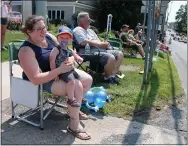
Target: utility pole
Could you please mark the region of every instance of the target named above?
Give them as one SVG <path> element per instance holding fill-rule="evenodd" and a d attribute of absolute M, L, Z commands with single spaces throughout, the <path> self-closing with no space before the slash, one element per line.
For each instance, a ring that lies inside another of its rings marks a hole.
<path fill-rule="evenodd" d="M 35 0 L 35 5 L 36 3 L 35 7 L 36 5 L 36 15 L 39 15 L 44 17 L 46 21 L 47 13 L 47 0 Z"/>
<path fill-rule="evenodd" d="M 166 6 L 165 13 L 164 12 L 162 22 L 161 31 L 162 35 L 164 32 L 164 27 L 166 19 L 166 12 L 167 8 Z"/>
<path fill-rule="evenodd" d="M 30 0 L 22 0 L 22 22 L 26 22 L 25 21 L 28 17 L 32 15 L 32 1 Z"/>
<path fill-rule="evenodd" d="M 154 44 L 155 46 L 155 40 L 156 42 L 155 38 L 155 34 L 156 30 L 155 32 L 156 27 L 155 24 L 156 26 L 155 17 L 155 0 L 151 1 L 153 2 L 152 9 L 152 18 L 151 16 L 152 22 L 152 36 L 150 36 L 154 39 L 151 39 L 151 43 L 150 52 L 149 59 L 148 72 L 151 72 L 152 66 L 153 53 L 154 53 L 155 48 Z"/>
<path fill-rule="evenodd" d="M 144 7 L 146 7 L 144 15 L 143 28 L 142 38 L 144 35 L 145 29 L 146 17 L 148 10 L 148 2 L 150 1 L 146 1 L 146 6 Z"/>
<path fill-rule="evenodd" d="M 146 44 L 145 55 L 144 68 L 143 83 L 144 84 L 148 83 L 147 82 L 147 78 L 148 66 L 148 53 L 150 41 L 151 27 L 151 11 L 150 11 L 152 7 L 152 1 L 149 1 L 148 7 L 148 11 L 147 26 L 147 33 Z"/>

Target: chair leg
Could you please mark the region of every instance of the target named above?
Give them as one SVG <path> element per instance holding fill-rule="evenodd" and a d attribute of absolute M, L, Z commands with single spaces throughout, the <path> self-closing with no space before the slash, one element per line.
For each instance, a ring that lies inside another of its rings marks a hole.
<path fill-rule="evenodd" d="M 87 70 L 82 67 L 83 62 L 81 63 L 77 62 L 78 66 L 77 68 L 80 68 L 85 71 Z"/>
<path fill-rule="evenodd" d="M 61 100 L 61 96 L 59 96 L 56 100 L 55 102 L 47 100 L 49 101 L 46 101 L 53 105 L 48 111 L 43 118 L 43 120 L 47 120 L 46 119 L 50 113 L 51 113 L 55 106 L 57 106 L 58 102 Z M 64 107 L 66 106 L 64 106 L 60 104 L 58 105 L 60 105 Z M 67 108 L 68 107 L 66 107 L 66 108 Z"/>
<path fill-rule="evenodd" d="M 68 108 L 67 105 L 63 105 L 63 104 L 57 103 L 56 106 L 60 107 L 60 108 L 66 108 L 67 109 Z M 54 101 L 51 101 L 51 100 L 47 99 L 47 101 L 50 104 L 54 105 L 55 103 Z M 59 97 L 58 99 L 55 99 L 59 101 L 62 97 Z M 60 99 L 59 98 L 60 98 Z M 59 99 L 59 100 L 58 99 Z"/>
<path fill-rule="evenodd" d="M 43 121 L 44 123 L 43 118 L 43 87 L 44 86 L 40 85 L 40 129 L 43 130 L 44 128 L 44 126 Z"/>
<path fill-rule="evenodd" d="M 15 109 L 13 101 L 11 101 L 12 114 L 12 118 L 16 117 L 15 116 L 14 107 Z"/>

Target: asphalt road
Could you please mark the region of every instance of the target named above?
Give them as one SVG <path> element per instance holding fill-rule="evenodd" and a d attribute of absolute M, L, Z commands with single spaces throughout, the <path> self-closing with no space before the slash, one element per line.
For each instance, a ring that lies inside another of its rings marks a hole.
<path fill-rule="evenodd" d="M 178 40 L 172 40 L 172 45 L 171 43 L 170 47 L 172 50 L 172 58 L 177 69 L 180 77 L 181 83 L 182 81 L 182 86 L 184 89 L 186 96 L 187 94 L 187 43 L 181 42 L 176 41 Z M 167 40 L 169 39 L 169 35 L 167 33 Z"/>

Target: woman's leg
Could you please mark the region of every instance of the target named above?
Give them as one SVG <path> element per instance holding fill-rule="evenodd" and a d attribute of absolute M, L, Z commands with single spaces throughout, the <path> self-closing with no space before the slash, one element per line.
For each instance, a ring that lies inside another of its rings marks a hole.
<path fill-rule="evenodd" d="M 77 69 L 74 70 L 76 71 L 80 78 L 81 84 L 82 82 L 83 90 L 83 98 L 81 99 L 83 99 L 85 94 L 91 87 L 93 80 L 91 76 L 92 75 L 90 75 L 87 73 L 81 70 Z M 88 118 L 87 114 L 84 114 L 84 113 L 80 111 L 80 120 L 87 120 Z"/>
<path fill-rule="evenodd" d="M 6 32 L 7 26 L 6 24 L 1 24 L 1 48 L 4 47 L 5 36 Z"/>
<path fill-rule="evenodd" d="M 90 89 L 93 82 L 93 80 L 91 76 L 92 75 L 90 75 L 87 73 L 81 70 L 77 69 L 74 70 L 79 74 L 80 80 L 82 84 L 83 88 L 83 94 L 84 94 Z"/>
<path fill-rule="evenodd" d="M 80 105 L 75 98 L 75 92 L 74 94 L 75 90 L 75 80 L 72 80 L 68 82 L 67 85 L 67 93 L 68 99 L 67 104 L 68 104 L 74 107 L 80 107 Z"/>
<path fill-rule="evenodd" d="M 73 131 L 80 130 L 78 129 L 83 129 L 83 128 L 80 123 L 79 118 L 79 114 L 80 108 L 76 107 L 73 107 L 68 105 L 68 110 L 70 118 L 70 129 Z M 67 88 L 66 83 L 60 80 L 58 82 L 54 82 L 52 85 L 51 90 L 52 94 L 60 96 L 65 96 L 67 95 L 66 88 Z M 81 103 L 83 95 L 83 87 L 81 82 L 77 80 L 75 82 L 75 97 L 78 103 Z M 88 134 L 86 133 L 78 133 L 80 137 L 85 138 L 83 137 L 88 137 Z"/>

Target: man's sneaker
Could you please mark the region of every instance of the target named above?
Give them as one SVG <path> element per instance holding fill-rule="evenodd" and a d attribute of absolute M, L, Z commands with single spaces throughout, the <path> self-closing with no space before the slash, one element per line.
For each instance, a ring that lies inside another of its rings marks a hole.
<path fill-rule="evenodd" d="M 120 84 L 119 81 L 118 82 L 114 76 L 113 79 L 113 80 L 115 84 L 119 85 Z"/>
<path fill-rule="evenodd" d="M 118 78 L 123 79 L 125 75 L 120 71 L 118 71 L 116 75 Z"/>
<path fill-rule="evenodd" d="M 117 82 L 116 84 L 113 77 L 111 77 L 106 80 L 105 81 L 109 83 L 111 85 L 117 85 Z"/>
<path fill-rule="evenodd" d="M 3 50 L 7 50 L 7 47 L 6 49 L 3 45 L 3 47 L 1 47 L 1 52 Z"/>

